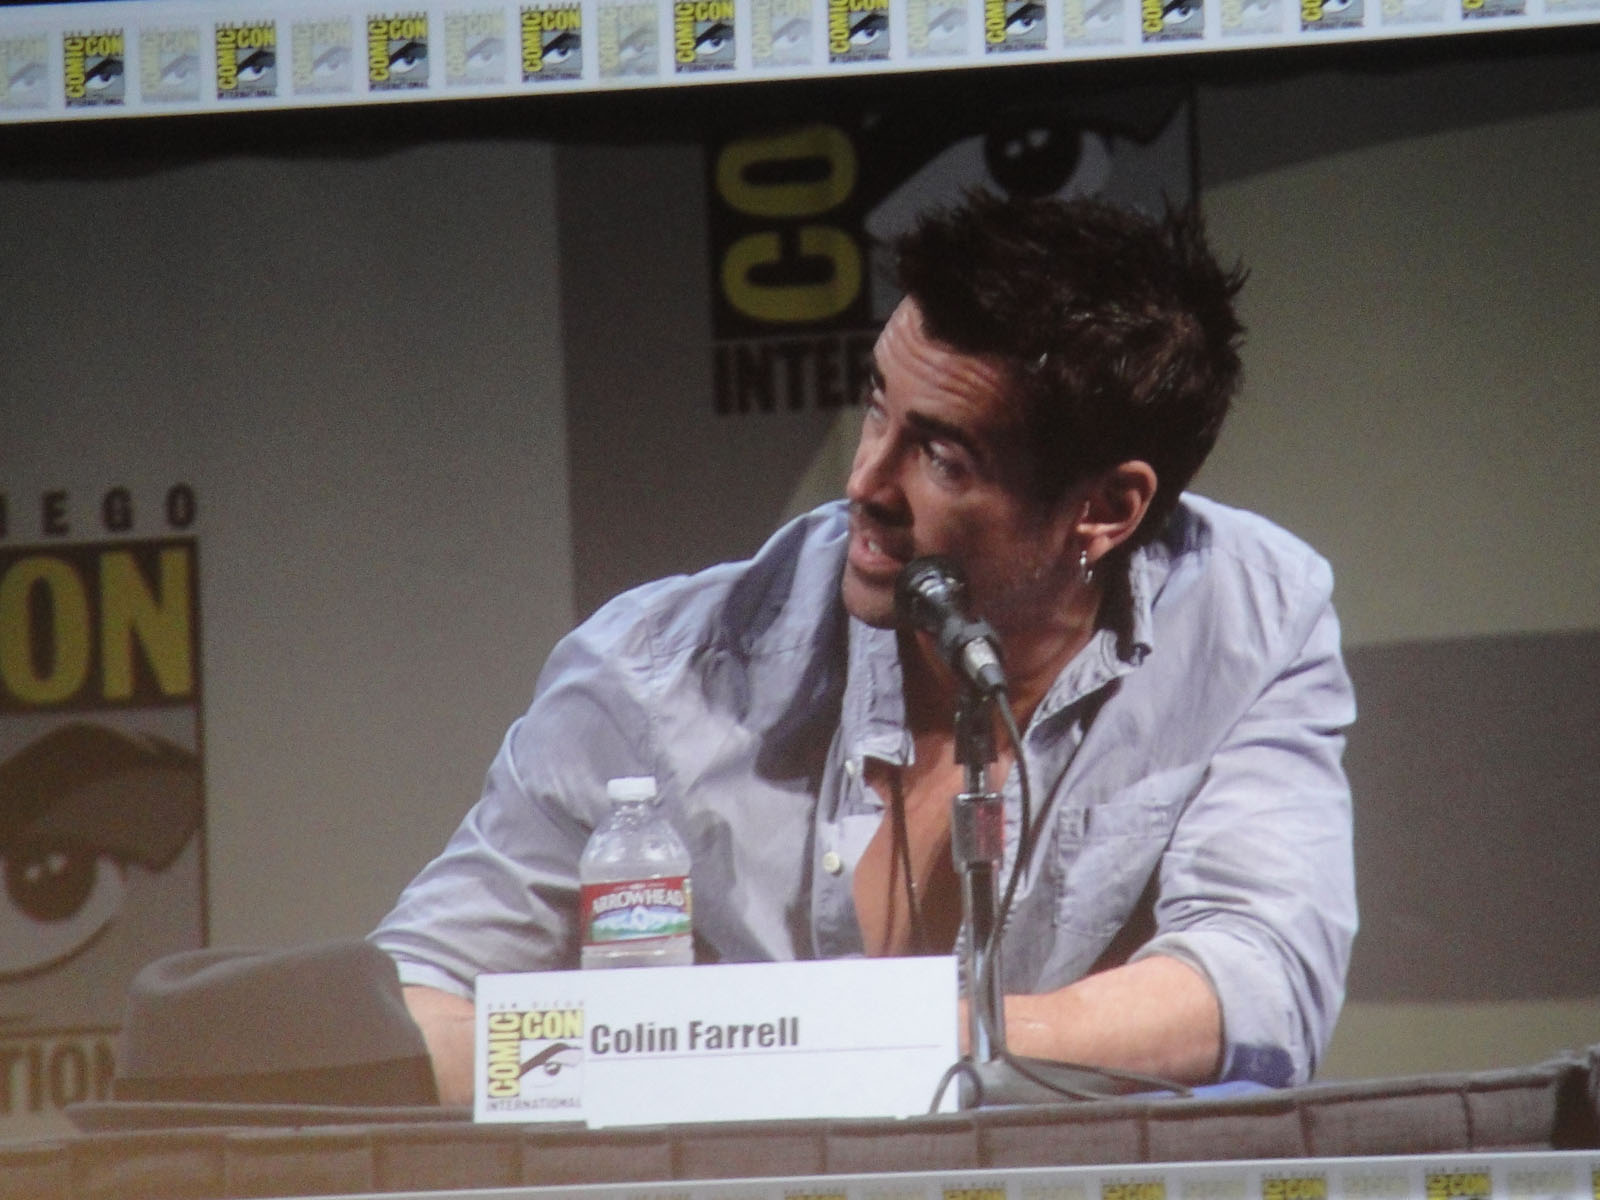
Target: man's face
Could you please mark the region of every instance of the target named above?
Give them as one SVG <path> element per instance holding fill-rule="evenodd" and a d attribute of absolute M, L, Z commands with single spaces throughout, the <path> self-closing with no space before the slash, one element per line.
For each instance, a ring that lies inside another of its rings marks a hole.
<path fill-rule="evenodd" d="M 1071 540 L 1075 495 L 1047 508 L 1025 497 L 1026 445 L 1014 406 L 1007 401 L 1007 374 L 996 362 L 959 354 L 924 335 L 919 308 L 908 298 L 895 310 L 874 348 L 874 388 L 865 399 L 862 431 L 846 490 L 851 503 L 851 538 L 840 592 L 848 612 L 869 624 L 885 628 L 894 625 L 894 584 L 899 571 L 914 558 L 935 552 L 952 558 L 967 571 L 971 609 L 1000 632 L 1032 632 L 1063 597 L 1077 568 Z"/>

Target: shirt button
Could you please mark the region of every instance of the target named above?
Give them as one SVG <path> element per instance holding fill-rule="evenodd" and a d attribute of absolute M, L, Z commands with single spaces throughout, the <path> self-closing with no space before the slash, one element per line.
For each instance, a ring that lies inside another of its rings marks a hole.
<path fill-rule="evenodd" d="M 828 851 L 823 855 L 822 864 L 825 871 L 831 875 L 839 875 L 842 871 L 844 863 L 841 857 L 836 851 Z"/>
<path fill-rule="evenodd" d="M 854 758 L 850 758 L 845 761 L 844 767 L 846 774 L 852 779 L 857 777 L 860 772 L 860 764 L 858 760 Z"/>

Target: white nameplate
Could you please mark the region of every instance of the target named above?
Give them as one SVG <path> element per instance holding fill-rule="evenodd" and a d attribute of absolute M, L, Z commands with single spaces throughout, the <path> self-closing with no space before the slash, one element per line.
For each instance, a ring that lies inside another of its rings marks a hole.
<path fill-rule="evenodd" d="M 593 1126 L 789 1118 L 897 1117 L 927 1112 L 941 1076 L 957 1058 L 957 969 L 954 957 L 929 957 L 667 967 L 479 976 L 476 993 L 475 1120 L 490 1122 L 581 1121 Z M 955 1106 L 952 1086 L 944 1107 Z"/>

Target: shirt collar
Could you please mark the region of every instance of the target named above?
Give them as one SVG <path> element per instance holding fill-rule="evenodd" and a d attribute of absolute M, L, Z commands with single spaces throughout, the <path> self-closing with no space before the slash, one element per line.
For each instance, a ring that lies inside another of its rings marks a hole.
<path fill-rule="evenodd" d="M 842 709 L 843 744 L 847 755 L 859 765 L 862 757 L 874 757 L 902 766 L 912 758 L 911 739 L 906 727 L 901 667 L 895 630 L 875 628 L 850 615 L 848 622 L 848 670 Z"/>
<path fill-rule="evenodd" d="M 1139 666 L 1154 648 L 1153 601 L 1171 566 L 1168 548 L 1159 541 L 1136 550 L 1127 561 L 1126 587 L 1112 590 L 1127 607 L 1127 621 L 1103 622 L 1085 646 L 1061 671 L 1034 715 L 1034 722 L 1046 720 Z M 848 671 L 842 710 L 842 727 L 844 752 L 859 766 L 862 758 L 871 757 L 902 766 L 912 760 L 912 746 L 906 726 L 901 668 L 895 631 L 872 627 L 852 616 L 848 622 Z M 1120 625 L 1129 631 L 1125 641 L 1115 630 Z"/>

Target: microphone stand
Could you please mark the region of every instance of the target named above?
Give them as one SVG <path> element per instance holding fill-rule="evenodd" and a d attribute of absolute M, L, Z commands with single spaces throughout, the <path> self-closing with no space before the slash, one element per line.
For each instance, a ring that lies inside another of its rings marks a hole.
<path fill-rule="evenodd" d="M 1004 803 L 1001 794 L 989 789 L 985 770 L 995 761 L 993 693 L 964 682 L 955 715 L 955 757 L 965 771 L 964 790 L 952 798 L 952 859 L 961 881 L 963 951 L 960 964 L 968 998 L 968 1052 L 959 1075 L 958 1103 L 962 1109 L 1062 1102 L 1064 1098 L 1102 1098 L 1132 1090 L 1127 1087 L 1109 1087 L 1105 1076 L 1091 1070 L 1036 1062 L 1025 1074 L 1007 1052 L 1005 1042 L 1005 1013 L 999 941 L 1004 914 L 998 911 L 998 883 L 1004 855 Z"/>
<path fill-rule="evenodd" d="M 962 689 L 955 715 L 955 757 L 965 772 L 965 789 L 954 797 L 952 813 L 952 859 L 961 881 L 964 946 L 961 966 L 968 998 L 969 1053 L 975 1063 L 996 1063 L 1005 1047 L 992 1044 L 990 1029 L 1004 1042 L 1004 1008 L 997 952 L 985 985 L 982 967 L 998 935 L 998 875 L 1004 852 L 1004 812 L 1002 796 L 988 787 L 985 769 L 996 761 L 993 728 L 993 696 L 966 684 Z M 965 1108 L 967 1086 L 964 1078 L 962 1100 Z"/>

